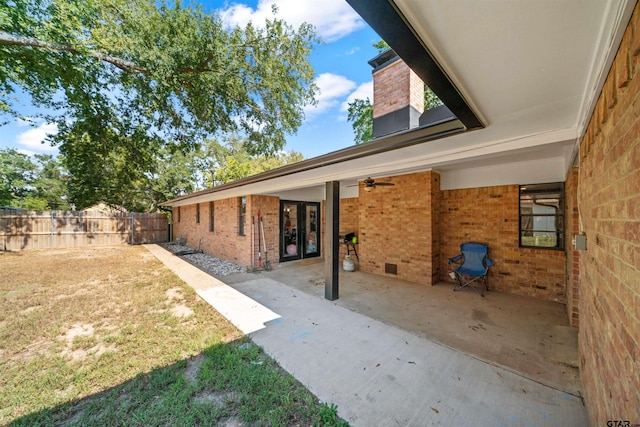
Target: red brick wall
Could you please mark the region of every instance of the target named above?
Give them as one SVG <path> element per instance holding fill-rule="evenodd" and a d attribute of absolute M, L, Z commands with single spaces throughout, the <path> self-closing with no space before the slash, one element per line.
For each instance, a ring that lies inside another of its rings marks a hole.
<path fill-rule="evenodd" d="M 424 83 L 413 70 L 410 70 L 409 77 L 409 87 L 410 105 L 414 108 L 420 112 L 424 112 L 424 104 L 425 100 L 424 89 Z"/>
<path fill-rule="evenodd" d="M 519 189 L 517 185 L 448 190 L 442 192 L 440 204 L 440 280 L 450 280 L 446 274 L 449 270 L 447 259 L 459 254 L 460 243 L 471 241 L 488 244 L 490 258 L 496 265 L 489 270 L 489 290 L 496 290 L 558 302 L 566 303 L 565 282 L 565 252 L 556 250 L 519 248 Z"/>
<path fill-rule="evenodd" d="M 607 420 L 629 420 L 631 424 L 640 422 L 640 75 L 640 17 L 637 5 L 628 27 L 581 144 L 579 175 L 579 212 L 583 230 L 587 238 L 587 251 L 580 251 L 580 319 L 579 346 L 580 368 L 587 410 L 592 425 L 606 425 Z"/>
<path fill-rule="evenodd" d="M 262 196 L 248 196 L 244 230 L 244 236 L 238 236 L 239 210 L 239 198 L 235 197 L 214 202 L 215 225 L 213 233 L 210 229 L 210 203 L 206 202 L 200 204 L 200 223 L 196 223 L 196 204 L 181 207 L 180 221 L 178 221 L 177 208 L 174 208 L 174 239 L 185 235 L 187 246 L 196 249 L 201 248 L 204 252 L 244 266 L 250 266 L 252 261 L 251 253 L 252 235 L 252 227 L 251 216 L 255 217 L 257 233 L 257 213 L 260 208 L 263 221 L 268 254 L 268 258 L 272 265 L 278 263 L 279 255 L 278 251 L 279 237 L 279 201 L 278 197 Z M 255 259 L 257 264 L 258 255 L 257 234 L 254 238 Z M 264 257 L 264 243 L 261 249 Z"/>
<path fill-rule="evenodd" d="M 359 237 L 359 198 L 346 198 L 340 200 L 340 219 L 339 234 L 342 235 L 353 232 Z M 345 245 L 341 244 L 340 247 L 340 260 L 343 260 L 347 251 Z M 358 258 L 353 257 L 354 262 L 358 264 Z M 355 248 L 359 248 L 360 244 Z"/>
<path fill-rule="evenodd" d="M 579 219 L 577 201 L 578 169 L 573 167 L 568 174 L 565 185 L 566 207 L 566 250 L 567 254 L 566 258 L 567 280 L 567 311 L 570 325 L 577 328 L 579 324 L 580 277 L 579 262 L 580 252 L 575 250 L 571 242 L 574 236 L 579 235 Z"/>
<path fill-rule="evenodd" d="M 195 221 L 195 205 L 191 205 L 187 206 L 182 206 L 173 208 L 172 222 L 174 242 L 180 238 L 184 239 L 187 245 L 192 245 L 194 240 L 197 249 L 198 239 L 195 237 L 200 234 L 200 225 L 197 225 Z M 201 229 L 204 230 L 204 225 L 201 224 L 203 228 Z"/>
<path fill-rule="evenodd" d="M 260 211 L 264 230 L 264 239 L 266 243 L 267 257 L 272 266 L 279 263 L 279 232 L 280 198 L 272 196 L 262 196 L 254 195 L 248 197 L 246 235 L 251 236 L 251 217 L 254 216 L 256 227 L 254 232 L 258 233 L 258 211 Z M 256 266 L 258 266 L 258 239 L 256 234 L 254 237 L 254 254 Z M 265 257 L 265 243 L 261 243 L 260 251 L 263 258 Z M 249 261 L 248 265 L 250 264 L 251 248 L 249 243 Z"/>
<path fill-rule="evenodd" d="M 241 265 L 249 265 L 251 259 L 246 256 L 246 251 L 250 248 L 248 235 L 243 237 L 238 235 L 238 220 L 239 216 L 238 205 L 238 198 L 215 201 L 215 225 L 214 232 L 209 232 L 209 202 L 200 203 L 200 223 L 196 223 L 196 204 L 189 205 L 180 207 L 180 222 L 175 215 L 173 224 L 174 230 L 174 239 L 183 235 L 186 239 L 186 244 L 193 249 L 201 248 L 205 252 Z M 249 230 L 245 226 L 245 231 Z"/>
<path fill-rule="evenodd" d="M 248 265 L 245 253 L 245 248 L 248 244 L 248 237 L 245 232 L 244 237 L 238 235 L 239 229 L 239 205 L 238 198 L 232 198 L 214 202 L 215 216 L 215 230 L 213 234 L 208 231 L 208 224 L 201 221 L 199 229 L 201 232 L 200 236 L 204 239 L 202 248 L 205 252 L 210 253 L 224 259 L 243 265 Z M 194 235 L 190 232 L 190 237 Z M 208 208 L 206 212 L 208 215 Z"/>
<path fill-rule="evenodd" d="M 373 74 L 374 82 L 374 95 L 373 117 L 376 118 L 410 105 L 420 112 L 424 110 L 424 84 L 414 72 L 402 61 L 399 60 L 377 71 Z"/>
<path fill-rule="evenodd" d="M 437 273 L 437 265 L 434 266 L 434 254 L 432 248 L 433 241 L 439 237 L 433 237 L 432 228 L 439 221 L 432 216 L 438 215 L 437 204 L 439 188 L 439 175 L 433 171 L 379 179 L 375 181 L 395 183 L 395 186 L 379 186 L 370 192 L 365 192 L 361 182 L 359 192 L 359 242 L 360 268 L 364 271 L 385 275 L 385 263 L 397 264 L 397 277 L 404 280 L 432 285 L 432 276 Z M 432 192 L 437 196 L 432 198 Z"/>

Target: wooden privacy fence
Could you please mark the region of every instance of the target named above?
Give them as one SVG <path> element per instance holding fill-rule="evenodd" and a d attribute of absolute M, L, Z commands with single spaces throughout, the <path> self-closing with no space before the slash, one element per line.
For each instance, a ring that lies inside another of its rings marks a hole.
<path fill-rule="evenodd" d="M 121 213 L 115 214 L 96 211 L 31 211 L 0 208 L 0 250 L 17 251 L 31 249 L 58 248 L 81 246 L 103 246 L 123 244 L 133 244 L 166 242 L 168 238 L 168 216 L 163 214 L 133 213 Z"/>

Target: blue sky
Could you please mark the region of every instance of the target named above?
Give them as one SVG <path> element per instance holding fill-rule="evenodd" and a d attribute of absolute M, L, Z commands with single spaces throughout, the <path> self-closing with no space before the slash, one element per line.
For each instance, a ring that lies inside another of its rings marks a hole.
<path fill-rule="evenodd" d="M 296 134 L 288 136 L 285 151 L 294 150 L 300 152 L 307 158 L 313 157 L 353 145 L 353 131 L 347 119 L 346 104 L 356 98 L 372 98 L 372 83 L 371 68 L 366 62 L 378 53 L 371 45 L 380 39 L 344 0 L 294 0 L 216 1 L 200 0 L 206 10 L 218 10 L 229 24 L 245 24 L 250 20 L 257 25 L 267 17 L 272 17 L 271 10 L 274 3 L 278 8 L 278 17 L 297 27 L 301 22 L 309 22 L 315 26 L 317 34 L 324 42 L 314 48 L 310 60 L 316 71 L 316 83 L 320 88 L 317 107 L 306 109 L 306 120 Z M 32 125 L 17 120 L 0 127 L 0 149 L 13 148 L 29 154 L 36 153 L 56 154 L 57 150 L 41 143 L 47 133 L 55 132 L 55 126 L 40 121 Z M 27 116 L 34 113 L 25 97 L 22 101 L 24 107 L 23 114 Z"/>

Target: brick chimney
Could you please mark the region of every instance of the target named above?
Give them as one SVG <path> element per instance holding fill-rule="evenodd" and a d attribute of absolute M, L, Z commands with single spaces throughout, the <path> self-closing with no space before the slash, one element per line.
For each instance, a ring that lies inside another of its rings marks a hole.
<path fill-rule="evenodd" d="M 417 127 L 420 125 L 420 118 L 424 110 L 424 83 L 400 58 L 393 50 L 389 49 L 368 62 L 373 68 L 374 99 L 373 104 L 373 138 Z"/>

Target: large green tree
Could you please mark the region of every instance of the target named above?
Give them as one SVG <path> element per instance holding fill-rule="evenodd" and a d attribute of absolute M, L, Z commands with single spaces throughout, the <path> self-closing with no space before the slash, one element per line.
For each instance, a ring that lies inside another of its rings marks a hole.
<path fill-rule="evenodd" d="M 373 135 L 373 106 L 368 97 L 364 100 L 360 99 L 356 99 L 348 104 L 348 114 L 347 118 L 349 122 L 351 122 L 354 133 L 355 134 L 354 138 L 356 145 L 371 140 Z"/>
<path fill-rule="evenodd" d="M 288 152 L 282 151 L 267 155 L 253 155 L 244 148 L 245 144 L 241 137 L 229 137 L 226 142 L 208 141 L 200 152 L 199 157 L 196 161 L 197 167 L 202 173 L 204 187 L 216 186 L 283 166 L 304 160 L 303 154 L 293 151 Z"/>
<path fill-rule="evenodd" d="M 33 158 L 14 149 L 0 150 L 0 206 L 7 206 L 27 209 L 44 210 L 64 210 L 69 208 L 67 182 L 68 176 L 59 159 L 49 155 L 35 155 Z"/>
<path fill-rule="evenodd" d="M 10 206 L 17 207 L 16 202 L 27 195 L 29 188 L 35 177 L 36 167 L 30 160 L 28 156 L 13 149 L 7 150 L 0 150 L 0 206 Z"/>
<path fill-rule="evenodd" d="M 159 154 L 164 151 L 173 157 L 179 151 L 186 155 L 196 150 L 203 140 L 234 131 L 243 135 L 244 149 L 252 155 L 276 153 L 285 145 L 285 135 L 296 131 L 304 119 L 303 106 L 315 102 L 314 72 L 307 59 L 316 40 L 312 27 L 306 23 L 295 29 L 275 17 L 260 26 L 227 28 L 216 13 L 207 13 L 195 5 L 184 6 L 179 2 L 147 0 L 0 0 L 0 115 L 20 117 L 22 110 L 14 98 L 17 90 L 29 95 L 33 104 L 44 109 L 43 118 L 58 125 L 58 132 L 50 141 L 58 145 L 72 177 L 70 184 L 75 201 L 82 205 L 96 199 L 105 199 L 113 203 L 127 202 L 139 190 L 141 178 L 158 174 Z M 123 194 L 127 187 L 132 194 Z M 120 194 L 111 194 L 115 188 Z"/>
<path fill-rule="evenodd" d="M 37 199 L 41 201 L 38 209 L 63 210 L 69 209 L 69 192 L 67 184 L 68 178 L 68 173 L 59 156 L 55 157 L 51 155 L 37 154 L 34 156 L 38 171 L 38 176 L 34 183 L 35 193 Z"/>

